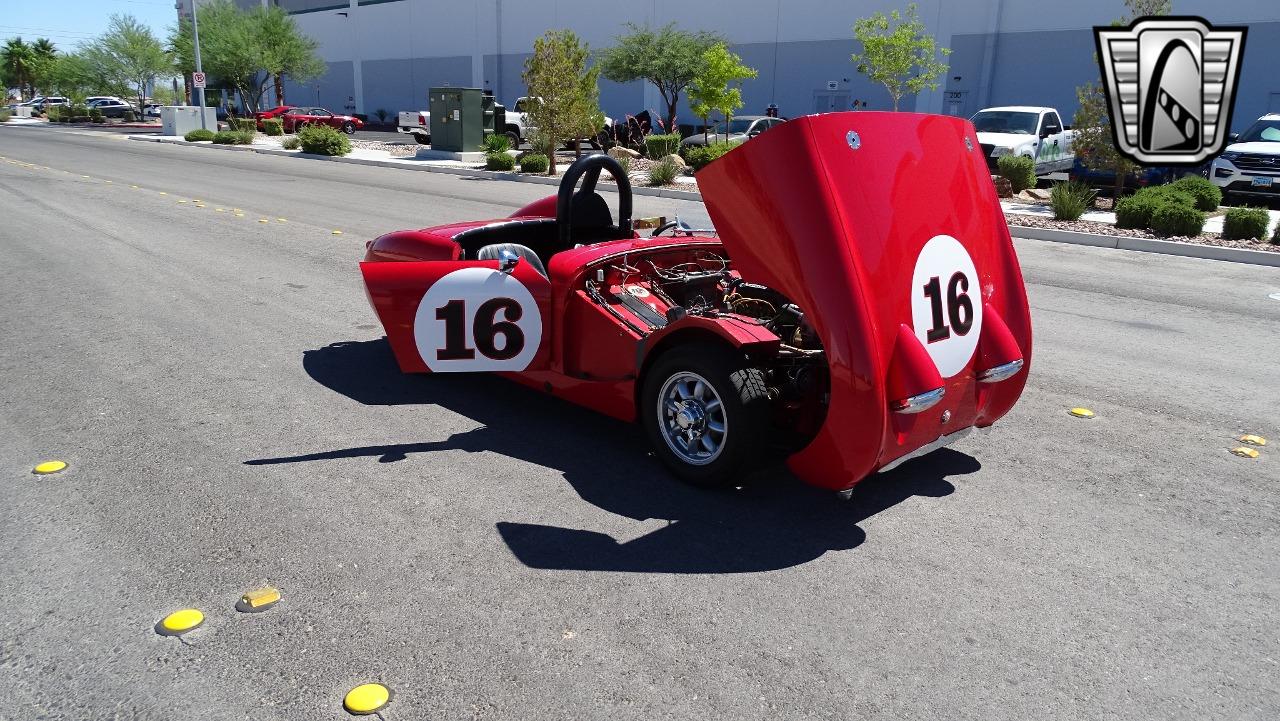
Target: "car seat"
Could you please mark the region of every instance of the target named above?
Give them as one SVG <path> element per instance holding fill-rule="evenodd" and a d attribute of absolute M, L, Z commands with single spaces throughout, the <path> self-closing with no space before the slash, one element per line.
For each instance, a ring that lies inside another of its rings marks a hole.
<path fill-rule="evenodd" d="M 505 251 L 529 263 L 532 268 L 545 277 L 548 277 L 548 273 L 542 261 L 531 248 L 517 243 L 506 242 L 491 244 L 480 248 L 476 256 L 477 260 L 501 260 Z"/>

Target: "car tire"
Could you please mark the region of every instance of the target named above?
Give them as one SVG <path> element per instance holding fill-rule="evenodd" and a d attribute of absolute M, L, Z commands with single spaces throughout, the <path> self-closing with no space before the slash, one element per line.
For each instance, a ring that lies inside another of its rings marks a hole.
<path fill-rule="evenodd" d="M 341 129 L 344 133 L 348 135 L 352 135 L 356 132 L 356 128 L 354 123 L 350 121 L 347 121 L 342 124 Z"/>
<path fill-rule="evenodd" d="M 721 345 L 693 344 L 673 348 L 663 353 L 653 364 L 644 377 L 640 400 L 640 416 L 657 455 L 676 476 L 689 484 L 702 487 L 727 488 L 745 485 L 744 476 L 764 459 L 764 449 L 768 446 L 771 413 L 764 373 L 749 364 L 742 354 Z"/>
<path fill-rule="evenodd" d="M 430 136 L 426 136 L 418 134 L 413 134 L 415 141 L 420 145 L 430 145 Z"/>
<path fill-rule="evenodd" d="M 510 144 L 511 150 L 520 150 L 521 140 L 519 134 L 514 131 L 509 130 L 504 133 Z"/>

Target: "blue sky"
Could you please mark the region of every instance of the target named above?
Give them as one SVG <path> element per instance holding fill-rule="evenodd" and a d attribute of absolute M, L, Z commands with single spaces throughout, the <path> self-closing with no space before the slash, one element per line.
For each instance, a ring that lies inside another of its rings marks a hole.
<path fill-rule="evenodd" d="M 90 39 L 104 31 L 111 15 L 116 13 L 132 15 L 149 26 L 162 41 L 167 37 L 169 28 L 176 20 L 175 2 L 171 0 L 6 0 L 4 12 L 0 12 L 0 41 L 19 35 L 29 41 L 39 37 L 47 37 L 61 50 L 72 50 L 79 41 Z"/>

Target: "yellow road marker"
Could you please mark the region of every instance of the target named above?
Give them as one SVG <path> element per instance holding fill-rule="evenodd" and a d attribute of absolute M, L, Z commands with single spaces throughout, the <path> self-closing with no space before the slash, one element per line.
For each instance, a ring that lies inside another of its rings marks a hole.
<path fill-rule="evenodd" d="M 1086 408 L 1077 407 L 1069 410 L 1069 413 L 1073 416 L 1087 419 L 1095 417 L 1094 412 Z"/>
<path fill-rule="evenodd" d="M 1250 445 L 1265 446 L 1267 442 L 1266 439 L 1260 436 L 1252 434 L 1247 434 L 1242 436 L 1238 439 L 1239 441 Z"/>
<path fill-rule="evenodd" d="M 277 221 L 281 223 L 284 223 L 288 221 L 284 218 L 276 218 Z"/>
<path fill-rule="evenodd" d="M 133 189 L 139 189 L 139 186 L 137 185 L 130 185 L 130 188 Z"/>
<path fill-rule="evenodd" d="M 232 208 L 233 212 L 238 213 L 244 212 L 241 210 L 243 209 L 236 208 Z"/>
<path fill-rule="evenodd" d="M 189 201 L 185 200 L 178 200 L 177 203 L 180 204 L 185 204 Z"/>
<path fill-rule="evenodd" d="M 348 692 L 344 698 L 343 704 L 347 711 L 353 714 L 363 715 L 373 713 L 385 705 L 390 699 L 390 691 L 384 685 L 373 683 L 360 685 Z"/>
<path fill-rule="evenodd" d="M 202 625 L 204 620 L 204 614 L 197 609 L 189 608 L 171 613 L 159 622 L 156 627 L 157 632 L 163 635 L 170 635 L 177 636 L 195 629 Z"/>
<path fill-rule="evenodd" d="M 52 460 L 39 463 L 33 469 L 33 473 L 39 475 L 46 475 L 60 472 L 69 466 L 66 462 L 58 460 Z"/>
<path fill-rule="evenodd" d="M 331 235 L 342 235 L 344 231 L 338 230 L 333 230 Z"/>
<path fill-rule="evenodd" d="M 195 203 L 199 203 L 203 202 L 202 200 L 198 199 L 193 199 L 192 202 Z"/>
<path fill-rule="evenodd" d="M 281 593 L 273 587 L 268 586 L 247 592 L 241 598 L 236 608 L 243 612 L 259 612 L 269 609 L 281 600 Z"/>
<path fill-rule="evenodd" d="M 1244 447 L 1238 447 L 1231 450 L 1230 452 L 1236 456 L 1254 459 L 1258 458 L 1260 454 L 1256 449 Z"/>
<path fill-rule="evenodd" d="M 219 207 L 215 208 L 215 212 L 218 212 L 221 213 L 226 211 L 222 208 Z"/>
<path fill-rule="evenodd" d="M 81 177 L 85 179 L 90 179 L 90 176 L 86 175 L 82 175 Z"/>
<path fill-rule="evenodd" d="M 109 180 L 105 180 L 104 183 L 107 184 L 113 184 L 113 182 Z"/>
<path fill-rule="evenodd" d="M 159 194 L 162 195 L 168 195 L 168 193 L 164 191 L 160 191 Z"/>
<path fill-rule="evenodd" d="M 265 218 L 261 218 L 257 221 L 260 223 L 269 223 L 269 220 Z"/>

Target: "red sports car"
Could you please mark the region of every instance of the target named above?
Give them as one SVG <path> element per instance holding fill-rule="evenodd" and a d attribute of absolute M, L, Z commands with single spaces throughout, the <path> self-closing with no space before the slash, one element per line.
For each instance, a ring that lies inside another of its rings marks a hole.
<path fill-rule="evenodd" d="M 341 130 L 348 135 L 353 134 L 359 129 L 363 128 L 364 124 L 360 119 L 352 116 L 334 114 L 322 108 L 310 107 L 293 107 L 282 115 L 284 131 L 288 133 L 295 132 L 303 126 L 313 124 L 321 124 L 330 126 Z"/>
<path fill-rule="evenodd" d="M 507 218 L 393 232 L 370 242 L 360 272 L 402 372 L 493 372 L 620 419 L 640 421 L 662 460 L 681 478 L 699 485 L 740 485 L 745 474 L 776 453 L 786 456 L 790 469 L 809 483 L 844 492 L 861 480 L 992 424 L 1012 408 L 1026 383 L 1032 344 L 1028 302 L 1015 252 L 972 125 L 963 119 L 921 114 L 860 112 L 816 115 L 793 120 L 729 152 L 696 175 L 718 236 L 669 223 L 645 238 L 633 231 L 631 187 L 619 163 L 605 155 L 587 156 L 567 169 L 557 195 L 531 204 Z M 595 189 L 602 169 L 612 174 L 618 184 L 618 219 Z"/>
<path fill-rule="evenodd" d="M 297 106 L 281 105 L 274 108 L 254 113 L 254 117 L 257 122 L 258 129 L 262 131 L 262 121 L 267 119 L 280 118 L 286 113 L 294 109 Z"/>

